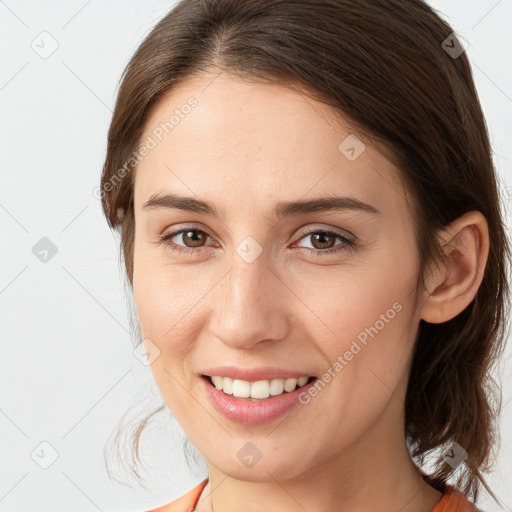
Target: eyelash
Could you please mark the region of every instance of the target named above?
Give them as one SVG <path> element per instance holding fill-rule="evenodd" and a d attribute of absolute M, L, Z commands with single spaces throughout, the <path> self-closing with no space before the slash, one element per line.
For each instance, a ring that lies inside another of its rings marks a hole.
<path fill-rule="evenodd" d="M 302 235 L 299 240 L 308 236 L 316 234 L 324 234 L 333 235 L 342 240 L 343 244 L 339 244 L 338 248 L 322 249 L 301 248 L 316 256 L 338 253 L 355 249 L 357 245 L 355 241 L 335 231 L 323 230 L 313 230 Z M 206 250 L 207 246 L 196 248 L 187 248 L 168 241 L 177 235 L 191 231 L 196 232 L 201 232 L 212 238 L 208 233 L 203 230 L 192 228 L 188 228 L 172 232 L 159 237 L 158 245 L 165 245 L 171 250 L 178 253 L 184 253 L 197 254 Z"/>

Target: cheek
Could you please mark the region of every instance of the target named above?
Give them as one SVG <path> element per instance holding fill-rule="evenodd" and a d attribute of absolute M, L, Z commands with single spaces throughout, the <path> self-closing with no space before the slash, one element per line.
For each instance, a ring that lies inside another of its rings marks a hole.
<path fill-rule="evenodd" d="M 413 299 L 417 275 L 417 261 L 414 255 L 403 251 L 400 245 L 389 245 L 377 251 L 379 256 L 364 257 L 352 266 L 316 279 L 301 279 L 301 296 L 306 297 L 308 308 L 314 315 L 307 314 L 315 328 L 311 328 L 311 336 L 328 360 L 326 370 L 344 377 L 331 379 L 332 389 L 346 404 L 351 403 L 359 410 L 377 408 L 377 403 L 389 398 L 390 390 L 396 389 L 402 377 L 407 379 L 408 366 L 416 335 L 417 326 L 414 321 Z"/>
<path fill-rule="evenodd" d="M 410 339 L 414 338 L 412 300 L 415 287 L 416 273 L 414 266 L 414 258 L 407 254 L 402 262 L 395 251 L 390 250 L 388 254 L 384 251 L 379 251 L 379 257 L 363 259 L 350 267 L 336 269 L 332 272 L 299 277 L 294 286 L 301 290 L 299 294 L 307 308 L 303 308 L 303 320 L 309 317 L 311 326 L 315 326 L 316 334 L 312 334 L 313 339 L 317 339 L 327 354 L 334 360 L 339 355 L 350 349 L 353 341 L 357 341 L 362 348 L 373 348 L 365 351 L 370 356 L 378 358 L 387 356 L 386 350 L 405 352 L 411 344 Z"/>
<path fill-rule="evenodd" d="M 311 408 L 329 408 L 329 418 L 314 427 L 322 430 L 325 438 L 335 439 L 336 449 L 341 449 L 369 426 L 373 424 L 391 400 L 393 407 L 402 405 L 405 397 L 405 385 L 408 379 L 409 363 L 415 337 L 414 324 L 411 320 L 413 313 L 411 306 L 411 291 L 415 278 L 414 270 L 395 264 L 389 266 L 381 259 L 381 268 L 371 267 L 372 271 L 347 273 L 337 280 L 330 279 L 330 287 L 322 286 L 324 290 L 329 289 L 329 293 L 312 293 L 317 288 L 305 289 L 306 296 L 311 300 L 307 303 L 330 329 L 323 328 L 316 318 L 314 323 L 321 326 L 321 331 L 311 329 L 311 339 L 315 341 L 318 350 L 326 356 L 327 362 L 324 372 L 320 377 L 326 383 L 325 391 L 319 390 L 317 398 L 311 396 Z M 404 272 L 392 271 L 399 267 Z M 338 435 L 343 428 L 343 436 Z"/>
<path fill-rule="evenodd" d="M 200 322 L 195 322 L 198 309 L 194 308 L 204 291 L 193 285 L 194 281 L 184 277 L 184 272 L 180 274 L 179 269 L 163 266 L 161 262 L 139 259 L 134 269 L 134 297 L 142 338 L 151 340 L 160 350 L 158 357 L 150 365 L 151 372 L 165 402 L 181 425 L 189 426 L 191 419 L 189 390 L 195 377 L 188 362 L 192 360 L 191 352 L 195 344 L 190 341 L 197 339 L 199 335 L 198 327 Z"/>
<path fill-rule="evenodd" d="M 140 268 L 134 283 L 134 296 L 141 333 L 143 339 L 149 339 L 158 346 L 160 352 L 159 357 L 150 365 L 156 380 L 162 392 L 162 381 L 166 388 L 176 389 L 177 384 L 168 373 L 174 374 L 180 383 L 191 377 L 188 362 L 191 358 L 191 353 L 195 344 L 192 342 L 200 336 L 201 324 L 198 320 L 197 316 L 200 311 L 200 299 L 204 292 L 203 287 L 194 286 L 194 280 L 180 280 L 175 278 L 175 269 L 153 267 Z"/>
<path fill-rule="evenodd" d="M 357 416 L 362 423 L 382 408 L 402 379 L 407 377 L 409 359 L 413 346 L 415 335 L 412 329 L 410 306 L 405 301 L 407 295 L 405 286 L 402 290 L 395 281 L 394 286 L 367 289 L 361 282 L 349 293 L 341 291 L 322 309 L 318 307 L 319 314 L 329 327 L 329 334 L 311 333 L 316 340 L 317 349 L 322 351 L 328 361 L 322 377 L 337 398 L 338 411 L 343 417 L 349 410 L 354 420 Z"/>
<path fill-rule="evenodd" d="M 196 374 L 198 341 L 204 333 L 205 325 L 208 319 L 207 312 L 208 291 L 218 282 L 218 274 L 205 267 L 200 273 L 198 266 L 189 266 L 169 265 L 158 251 L 140 250 L 135 258 L 133 286 L 134 298 L 142 337 L 151 340 L 161 351 L 150 367 L 156 383 L 166 403 L 177 417 L 186 423 L 190 397 L 186 390 L 198 385 Z"/>
<path fill-rule="evenodd" d="M 192 327 L 186 312 L 192 309 L 204 292 L 202 284 L 191 271 L 176 265 L 169 265 L 163 255 L 163 249 L 147 247 L 148 242 L 137 234 L 134 249 L 134 261 L 133 290 L 139 322 L 143 336 L 157 340 L 168 340 L 181 339 L 176 334 L 184 329 Z"/>

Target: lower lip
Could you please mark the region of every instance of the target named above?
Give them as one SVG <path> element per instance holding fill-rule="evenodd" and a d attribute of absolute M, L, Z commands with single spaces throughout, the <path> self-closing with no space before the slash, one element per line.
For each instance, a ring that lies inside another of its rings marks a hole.
<path fill-rule="evenodd" d="M 317 379 L 313 380 L 309 383 L 291 392 L 285 392 L 280 395 L 268 398 L 263 400 L 253 401 L 228 395 L 223 392 L 212 385 L 209 377 L 200 376 L 205 390 L 214 408 L 228 419 L 241 423 L 254 425 L 269 422 L 281 416 L 300 403 L 298 399 L 300 394 L 307 391 L 315 383 Z"/>

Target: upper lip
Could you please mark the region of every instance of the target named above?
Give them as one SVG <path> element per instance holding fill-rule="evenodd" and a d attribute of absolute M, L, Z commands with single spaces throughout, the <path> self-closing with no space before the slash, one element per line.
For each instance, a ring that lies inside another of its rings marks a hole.
<path fill-rule="evenodd" d="M 205 369 L 201 374 L 208 376 L 216 376 L 229 377 L 236 379 L 252 382 L 260 380 L 267 380 L 297 378 L 304 376 L 312 377 L 312 374 L 307 371 L 302 372 L 293 370 L 289 370 L 273 367 L 261 367 L 245 368 L 238 366 L 218 366 Z"/>

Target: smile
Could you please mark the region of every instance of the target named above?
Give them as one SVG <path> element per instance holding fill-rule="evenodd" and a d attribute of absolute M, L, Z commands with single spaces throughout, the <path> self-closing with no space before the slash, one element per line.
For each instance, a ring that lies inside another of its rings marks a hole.
<path fill-rule="evenodd" d="M 314 379 L 315 377 L 304 376 L 297 378 L 262 380 L 252 382 L 240 379 L 234 379 L 230 377 L 214 376 L 210 376 L 210 380 L 217 390 L 221 391 L 227 395 L 231 395 L 236 398 L 242 398 L 256 400 L 262 400 L 266 399 L 270 396 L 277 396 L 291 392 L 306 385 L 310 379 Z"/>
<path fill-rule="evenodd" d="M 307 391 L 318 379 L 314 377 L 300 377 L 296 378 L 253 381 L 247 381 L 221 376 L 222 382 L 215 376 L 202 375 L 200 381 L 213 409 L 229 420 L 249 425 L 268 423 L 278 418 L 299 405 L 303 405 L 299 398 L 302 393 L 307 393 Z M 251 396 L 254 385 L 254 395 L 263 396 L 267 395 L 267 398 L 255 398 Z M 271 395 L 270 388 L 277 394 Z M 235 394 L 247 395 L 240 398 Z M 301 379 L 301 387 L 297 382 Z M 213 379 L 217 381 L 216 386 Z M 216 387 L 221 385 L 222 389 Z M 226 390 L 232 392 L 227 394 Z"/>

